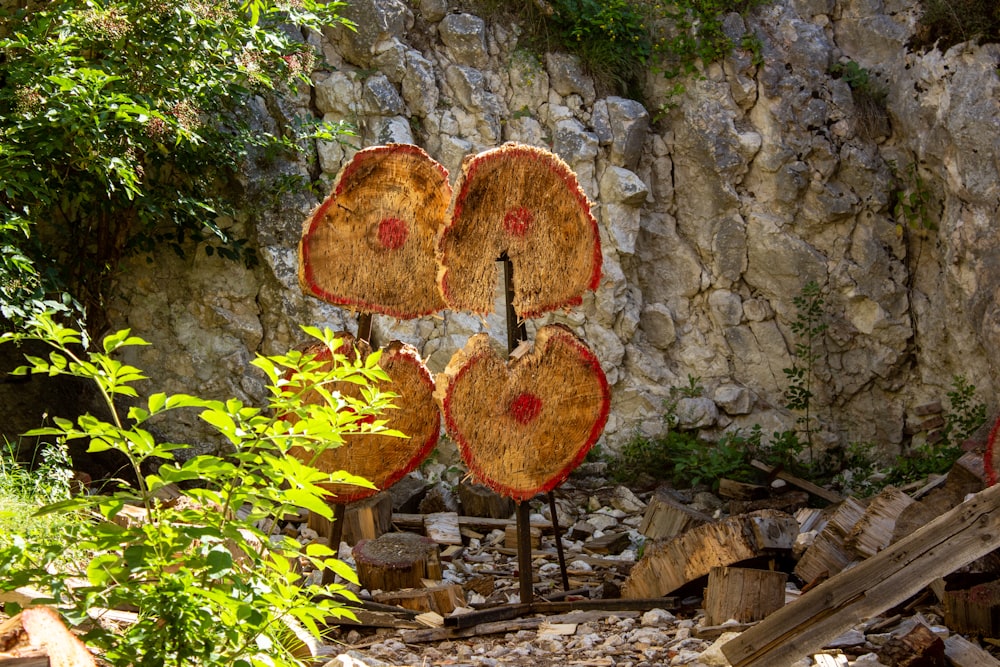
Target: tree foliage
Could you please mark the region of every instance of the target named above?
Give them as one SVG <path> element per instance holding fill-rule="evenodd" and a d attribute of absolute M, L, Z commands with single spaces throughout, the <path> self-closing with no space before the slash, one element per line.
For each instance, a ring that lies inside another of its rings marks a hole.
<path fill-rule="evenodd" d="M 292 95 L 297 85 L 307 85 L 316 55 L 296 26 L 317 28 L 341 21 L 336 12 L 344 3 L 309 0 L 221 0 L 58 0 L 0 13 L 0 313 L 9 322 L 24 318 L 41 297 L 66 290 L 89 312 L 91 328 L 99 328 L 102 308 L 120 259 L 129 252 L 146 252 L 166 243 L 178 251 L 192 238 L 208 241 L 206 252 L 251 263 L 254 251 L 226 225 L 235 209 L 233 191 L 224 187 L 254 150 L 296 150 L 299 140 L 311 133 L 327 137 L 343 128 L 293 124 L 284 136 L 269 136 L 253 129 L 247 109 L 259 95 Z"/>

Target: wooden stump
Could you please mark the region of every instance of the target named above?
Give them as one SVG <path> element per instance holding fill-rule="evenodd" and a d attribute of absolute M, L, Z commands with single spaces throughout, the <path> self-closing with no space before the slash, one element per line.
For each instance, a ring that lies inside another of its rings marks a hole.
<path fill-rule="evenodd" d="M 458 495 L 464 516 L 485 517 L 500 519 L 508 519 L 512 517 L 515 511 L 515 504 L 512 499 L 501 496 L 485 485 L 461 482 L 458 487 Z"/>
<path fill-rule="evenodd" d="M 752 622 L 760 620 L 785 605 L 785 584 L 787 580 L 787 574 L 783 572 L 744 568 L 719 566 L 712 568 L 709 573 L 705 597 L 706 622 L 710 625 L 719 625 L 730 619 L 734 619 L 740 622 Z"/>
<path fill-rule="evenodd" d="M 992 638 L 1000 637 L 1000 581 L 991 581 L 972 585 L 967 585 L 952 589 L 953 583 L 944 592 L 944 620 L 948 627 L 954 631 L 960 633 Z"/>
<path fill-rule="evenodd" d="M 348 504 L 345 509 L 342 541 L 352 546 L 364 539 L 374 539 L 390 531 L 392 527 L 392 497 L 386 492 L 381 492 L 373 496 Z M 330 521 L 311 512 L 308 519 L 308 526 L 314 530 L 322 537 L 330 537 L 332 526 Z"/>
<path fill-rule="evenodd" d="M 395 591 L 406 588 L 420 588 L 424 579 L 441 580 L 442 573 L 437 544 L 429 538 L 411 533 L 389 533 L 373 540 L 362 540 L 352 550 L 355 560 L 360 583 L 369 590 Z"/>

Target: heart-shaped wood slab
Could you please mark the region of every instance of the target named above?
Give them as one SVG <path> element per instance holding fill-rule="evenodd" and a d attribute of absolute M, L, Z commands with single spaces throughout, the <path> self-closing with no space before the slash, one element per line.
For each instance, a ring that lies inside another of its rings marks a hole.
<path fill-rule="evenodd" d="M 521 501 L 555 488 L 578 465 L 602 433 L 609 414 L 610 392 L 606 378 L 598 360 L 589 348 L 567 328 L 560 325 L 548 325 L 538 330 L 532 351 L 509 362 L 493 346 L 487 334 L 474 335 L 462 350 L 457 351 L 444 371 L 438 375 L 435 396 L 442 408 L 447 430 L 458 443 L 462 457 L 475 477 L 501 494 Z"/>
<path fill-rule="evenodd" d="M 386 428 L 402 432 L 407 438 L 377 434 L 360 434 L 346 435 L 344 444 L 339 447 L 327 449 L 311 464 L 325 472 L 343 471 L 363 477 L 375 485 L 376 489 L 340 484 L 327 486 L 336 496 L 331 502 L 345 504 L 371 496 L 379 490 L 387 489 L 420 464 L 434 448 L 440 435 L 440 413 L 433 395 L 435 387 L 433 377 L 422 361 L 416 349 L 397 340 L 382 349 L 379 365 L 392 380 L 377 387 L 382 391 L 397 394 L 391 401 L 396 408 L 384 411 L 378 418 L 387 420 Z M 355 349 L 365 359 L 371 351 L 365 343 L 358 344 L 350 333 L 337 334 L 343 342 L 337 353 L 344 353 Z M 360 385 L 341 381 L 329 389 L 354 398 L 361 398 Z M 330 349 L 320 344 L 306 349 L 321 361 L 331 359 Z M 305 451 L 293 449 L 292 454 L 301 460 L 308 460 Z"/>
<path fill-rule="evenodd" d="M 497 259 L 506 254 L 514 268 L 513 307 L 521 318 L 530 318 L 546 312 L 581 304 L 584 292 L 598 288 L 602 259 L 599 232 L 587 198 L 571 168 L 555 154 L 536 147 L 510 143 L 465 159 L 457 182 L 447 224 L 438 243 L 439 285 L 449 308 L 484 314 L 494 310 Z"/>
<path fill-rule="evenodd" d="M 306 221 L 299 247 L 299 281 L 304 292 L 330 303 L 363 312 L 386 314 L 405 320 L 435 312 L 445 307 L 437 285 L 436 239 L 444 223 L 451 196 L 447 170 L 418 147 L 404 144 L 391 144 L 362 150 L 341 170 L 331 193 Z"/>

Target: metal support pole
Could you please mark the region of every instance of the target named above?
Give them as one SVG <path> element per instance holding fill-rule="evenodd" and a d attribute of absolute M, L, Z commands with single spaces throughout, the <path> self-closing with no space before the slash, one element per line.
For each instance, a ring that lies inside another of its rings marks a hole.
<path fill-rule="evenodd" d="M 548 497 L 552 526 L 553 528 L 558 560 L 564 592 L 569 590 L 569 584 L 568 575 L 563 546 L 561 539 L 561 531 L 558 518 L 554 491 L 548 491 Z"/>
<path fill-rule="evenodd" d="M 370 344 L 373 344 L 371 339 L 372 333 L 373 316 L 371 313 L 363 312 L 358 315 L 358 327 L 357 340 L 361 341 L 362 340 Z"/>

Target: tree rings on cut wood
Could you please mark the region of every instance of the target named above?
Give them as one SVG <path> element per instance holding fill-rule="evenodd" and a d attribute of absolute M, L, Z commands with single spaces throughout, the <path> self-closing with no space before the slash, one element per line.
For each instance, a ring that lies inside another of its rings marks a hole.
<path fill-rule="evenodd" d="M 344 504 L 365 498 L 389 487 L 418 466 L 436 445 L 440 431 L 440 413 L 433 396 L 434 388 L 433 377 L 414 348 L 396 340 L 382 349 L 379 365 L 392 381 L 379 386 L 379 390 L 396 394 L 392 401 L 394 408 L 381 413 L 380 418 L 387 420 L 386 428 L 402 432 L 407 438 L 375 433 L 347 434 L 341 446 L 328 448 L 312 464 L 324 472 L 344 471 L 365 478 L 378 488 L 374 489 L 342 484 L 329 485 L 330 490 L 337 495 L 331 502 Z M 349 333 L 337 334 L 343 341 L 341 351 L 358 349 L 362 357 L 367 357 L 371 350 L 363 343 L 357 343 Z M 346 396 L 361 398 L 361 386 L 347 381 L 338 383 L 330 389 Z M 331 359 L 330 350 L 321 344 L 306 349 L 321 361 Z M 293 449 L 292 454 L 305 462 L 309 458 L 302 449 Z"/>
<path fill-rule="evenodd" d="M 362 540 L 352 550 L 357 568 L 360 583 L 369 590 L 393 591 L 408 588 L 421 588 L 423 579 L 441 580 L 442 573 L 437 544 L 428 537 L 411 533 L 388 533 L 373 540 Z"/>
<path fill-rule="evenodd" d="M 557 156 L 540 148 L 510 143 L 465 159 L 456 185 L 448 222 L 437 245 L 441 268 L 437 279 L 449 308 L 485 314 L 493 310 L 496 284 L 495 261 L 505 254 L 513 264 L 514 290 L 512 306 L 521 317 L 534 317 L 544 312 L 580 305 L 584 292 L 598 288 L 601 269 L 601 252 L 598 228 L 590 209 L 590 204 L 570 167 Z"/>
<path fill-rule="evenodd" d="M 438 268 L 435 253 L 435 241 L 444 223 L 451 196 L 447 170 L 415 145 L 391 144 L 360 150 L 341 171 L 330 194 L 305 222 L 299 248 L 299 281 L 304 292 L 330 303 L 364 312 L 385 314 L 406 319 L 433 313 L 445 307 L 435 280 Z"/>
<path fill-rule="evenodd" d="M 532 352 L 509 362 L 493 348 L 487 334 L 474 335 L 462 350 L 457 351 L 444 371 L 438 375 L 435 396 L 442 407 L 447 429 L 458 443 L 462 457 L 476 478 L 502 495 L 521 501 L 552 489 L 564 480 L 580 462 L 603 431 L 609 412 L 610 394 L 605 375 L 596 357 L 583 342 L 562 325 L 548 325 L 538 330 Z"/>

